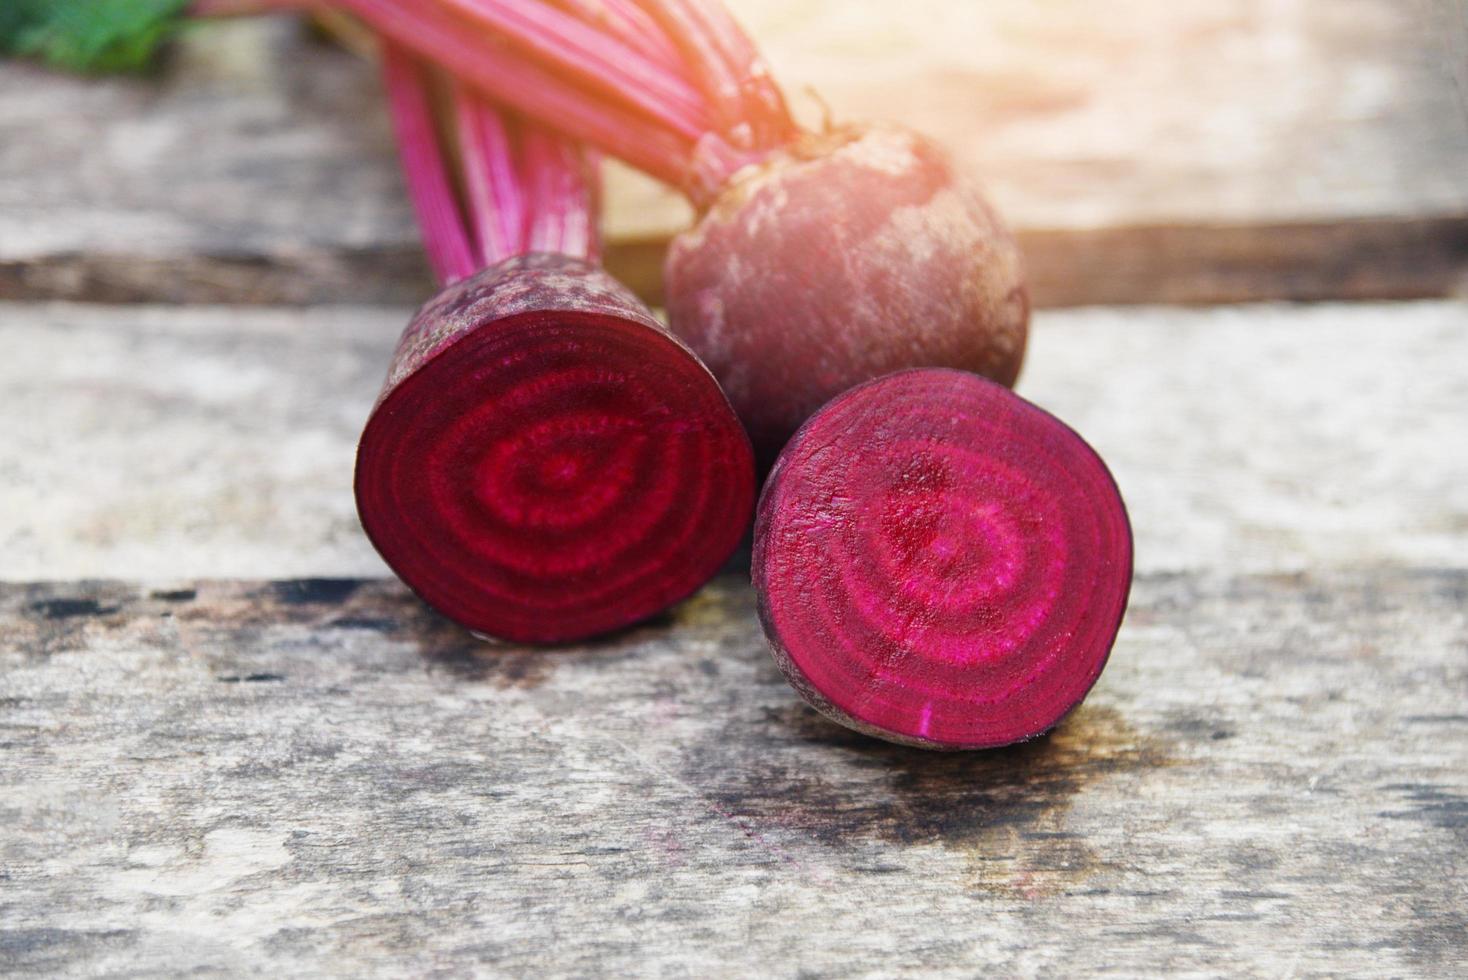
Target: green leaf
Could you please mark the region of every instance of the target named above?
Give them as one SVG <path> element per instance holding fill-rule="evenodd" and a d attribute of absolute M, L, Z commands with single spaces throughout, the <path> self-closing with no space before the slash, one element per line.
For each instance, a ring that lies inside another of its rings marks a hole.
<path fill-rule="evenodd" d="M 176 29 L 190 0 L 0 0 L 0 55 L 36 58 L 54 67 L 86 73 L 142 70 L 149 64 L 159 45 Z"/>

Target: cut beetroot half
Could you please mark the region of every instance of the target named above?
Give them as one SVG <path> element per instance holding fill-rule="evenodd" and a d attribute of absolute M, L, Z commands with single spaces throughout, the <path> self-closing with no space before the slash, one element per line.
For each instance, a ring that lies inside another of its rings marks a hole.
<path fill-rule="evenodd" d="M 421 311 L 402 339 L 383 394 L 360 440 L 355 484 L 359 514 L 366 532 L 391 567 L 428 603 L 471 630 L 518 642 L 558 642 L 584 638 L 636 623 L 692 593 L 715 573 L 743 536 L 753 505 L 753 459 L 747 436 L 712 376 L 688 350 L 656 323 L 627 291 L 599 269 L 567 255 L 536 254 L 509 259 L 450 287 Z"/>
<path fill-rule="evenodd" d="M 399 343 L 382 393 L 359 442 L 355 486 L 359 516 L 370 539 L 394 571 L 429 604 L 471 630 L 511 641 L 549 643 L 582 639 L 630 625 L 691 594 L 718 570 L 744 534 L 754 503 L 753 457 L 748 437 L 711 373 L 629 291 L 593 263 L 599 249 L 594 208 L 598 187 L 594 159 L 540 127 L 516 122 L 463 85 L 452 88 L 456 144 L 445 146 L 432 110 L 429 72 L 408 51 L 386 42 L 383 67 L 406 180 L 429 256 L 445 288 L 410 322 Z M 467 200 L 455 194 L 455 175 L 462 179 Z"/>
<path fill-rule="evenodd" d="M 1125 507 L 1110 472 L 1089 445 L 1062 422 L 992 381 L 948 369 L 919 369 L 886 376 L 840 395 L 805 424 L 781 455 L 758 503 L 753 572 L 762 622 L 781 670 L 806 700 L 837 721 L 880 738 L 929 748 L 962 749 L 1002 746 L 1049 730 L 1087 695 L 1106 663 L 1126 607 L 1132 575 L 1132 540 Z"/>

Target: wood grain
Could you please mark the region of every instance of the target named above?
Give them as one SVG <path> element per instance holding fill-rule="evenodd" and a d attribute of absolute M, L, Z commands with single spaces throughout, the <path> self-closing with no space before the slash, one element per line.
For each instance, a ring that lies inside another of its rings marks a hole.
<path fill-rule="evenodd" d="M 894 118 L 936 135 L 984 183 L 1021 234 L 1040 304 L 1442 296 L 1462 290 L 1468 270 L 1468 117 L 1451 69 L 1466 54 L 1452 40 L 1450 0 L 1299 3 L 1292 0 L 1126 0 L 1122 3 L 915 0 L 901 5 L 814 0 L 737 0 L 732 5 L 762 43 L 805 120 L 819 122 L 818 90 L 836 118 Z M 204 25 L 190 34 L 160 79 L 75 81 L 22 65 L 0 65 L 0 297 L 252 302 L 417 301 L 430 289 L 394 166 L 372 66 L 304 38 L 288 21 Z M 613 174 L 607 219 L 613 270 L 656 301 L 662 244 L 689 219 L 687 209 L 666 189 L 619 171 Z"/>
<path fill-rule="evenodd" d="M 1097 446 L 1117 474 L 1136 528 L 1138 567 L 1145 570 L 1291 571 L 1375 565 L 1463 567 L 1468 560 L 1468 457 L 1455 451 L 1468 405 L 1468 306 L 1452 301 L 1405 304 L 1053 311 L 1039 316 L 1019 392 L 1060 415 Z M 409 310 L 352 307 L 288 310 L 0 304 L 7 355 L 0 365 L 0 581 L 96 577 L 139 579 L 387 574 L 358 528 L 350 487 L 355 444 Z"/>
<path fill-rule="evenodd" d="M 9 976 L 283 972 L 340 975 L 974 976 L 1003 975 L 1456 976 L 1468 967 L 1468 575 L 1460 571 L 1253 577 L 1144 575 L 1113 661 L 1089 700 L 1047 739 L 996 752 L 945 757 L 872 742 L 826 722 L 796 700 L 762 648 L 747 585 L 724 578 L 662 623 L 592 647 L 540 653 L 486 647 L 434 618 L 396 584 L 339 580 L 196 584 L 162 593 L 109 583 L 0 587 L 0 815 L 5 883 L 0 895 L 0 942 Z"/>
<path fill-rule="evenodd" d="M 1457 450 L 1468 411 L 1468 307 L 1462 301 L 1042 311 L 1020 392 L 1074 424 L 1112 464 L 1136 527 L 1139 580 L 1113 659 L 1092 696 L 1050 736 L 999 752 L 940 756 L 873 742 L 829 723 L 800 703 L 769 660 L 738 565 L 663 618 L 599 643 L 545 652 L 483 644 L 430 612 L 390 576 L 358 528 L 349 487 L 354 446 L 402 325 L 429 289 L 368 66 L 275 20 L 194 30 L 159 78 L 83 82 L 0 64 L 0 775 L 0 972 L 8 976 L 1021 976 L 1457 977 L 1468 974 L 1468 456 Z M 893 116 L 939 134 L 1015 219 L 1044 305 L 1439 296 L 1461 290 L 1468 264 L 1468 110 L 1448 81 L 1468 10 L 1443 2 L 1249 0 L 839 3 L 834 0 L 733 0 L 809 117 L 814 84 L 839 116 Z M 613 269 L 653 297 L 662 245 L 687 215 L 665 190 L 618 173 L 609 203 Z"/>

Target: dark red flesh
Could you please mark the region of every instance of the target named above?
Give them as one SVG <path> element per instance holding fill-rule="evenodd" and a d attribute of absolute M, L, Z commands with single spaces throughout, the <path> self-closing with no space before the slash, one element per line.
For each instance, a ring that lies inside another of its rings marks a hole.
<path fill-rule="evenodd" d="M 430 605 L 472 630 L 511 641 L 546 643 L 581 639 L 636 623 L 694 592 L 712 576 L 733 551 L 749 523 L 754 492 L 752 455 L 746 435 L 711 374 L 620 285 L 587 262 L 565 256 L 537 254 L 510 259 L 449 287 L 421 310 L 402 337 L 386 386 L 359 444 L 355 491 L 363 527 L 390 567 Z"/>
<path fill-rule="evenodd" d="M 716 374 L 750 433 L 760 464 L 767 468 L 800 424 L 829 399 L 853 386 L 895 370 L 925 366 L 958 367 L 1012 386 L 1022 364 L 1030 307 L 1018 248 L 994 211 L 930 140 L 901 129 L 872 128 L 808 135 L 738 175 L 691 230 L 675 238 L 666 262 L 665 276 L 670 324 Z"/>
<path fill-rule="evenodd" d="M 1047 731 L 1086 696 L 1104 667 L 1125 611 L 1132 577 L 1132 538 L 1124 504 L 1108 469 L 1087 443 L 1057 419 L 998 385 L 962 371 L 930 369 L 900 372 L 856 388 L 828 404 L 803 427 L 782 454 L 758 502 L 753 571 L 762 622 L 780 667 L 805 700 L 843 724 L 891 741 L 942 749 L 985 748 L 1026 740 Z"/>

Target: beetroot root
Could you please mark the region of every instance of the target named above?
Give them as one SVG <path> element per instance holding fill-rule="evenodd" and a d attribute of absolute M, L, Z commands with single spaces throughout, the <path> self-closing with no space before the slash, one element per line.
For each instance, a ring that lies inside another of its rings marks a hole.
<path fill-rule="evenodd" d="M 419 312 L 402 337 L 385 389 L 360 440 L 355 485 L 362 525 L 387 562 L 426 602 L 470 629 L 515 642 L 558 642 L 584 638 L 638 622 L 694 592 L 726 561 L 747 527 L 753 503 L 753 462 L 747 437 L 709 372 L 622 287 L 595 266 L 566 255 L 532 254 L 509 259 L 448 287 Z"/>
<path fill-rule="evenodd" d="M 842 724 L 887 740 L 930 748 L 994 748 L 1046 732 L 1085 697 L 1105 665 L 1126 607 L 1132 572 L 1132 542 L 1124 504 L 1104 463 L 1080 437 L 1058 420 L 996 384 L 950 369 L 904 371 L 863 385 L 834 400 L 805 424 L 780 457 L 758 503 L 753 572 L 762 622 L 782 671 L 808 702 Z"/>
<path fill-rule="evenodd" d="M 804 135 L 733 178 L 690 231 L 675 238 L 665 264 L 669 322 L 715 373 L 750 433 L 760 464 L 767 468 L 798 426 L 826 401 L 855 384 L 904 368 L 931 366 L 961 368 L 1012 386 L 1023 359 L 1030 306 L 1017 245 L 994 211 L 931 141 L 902 129 L 876 127 Z"/>

